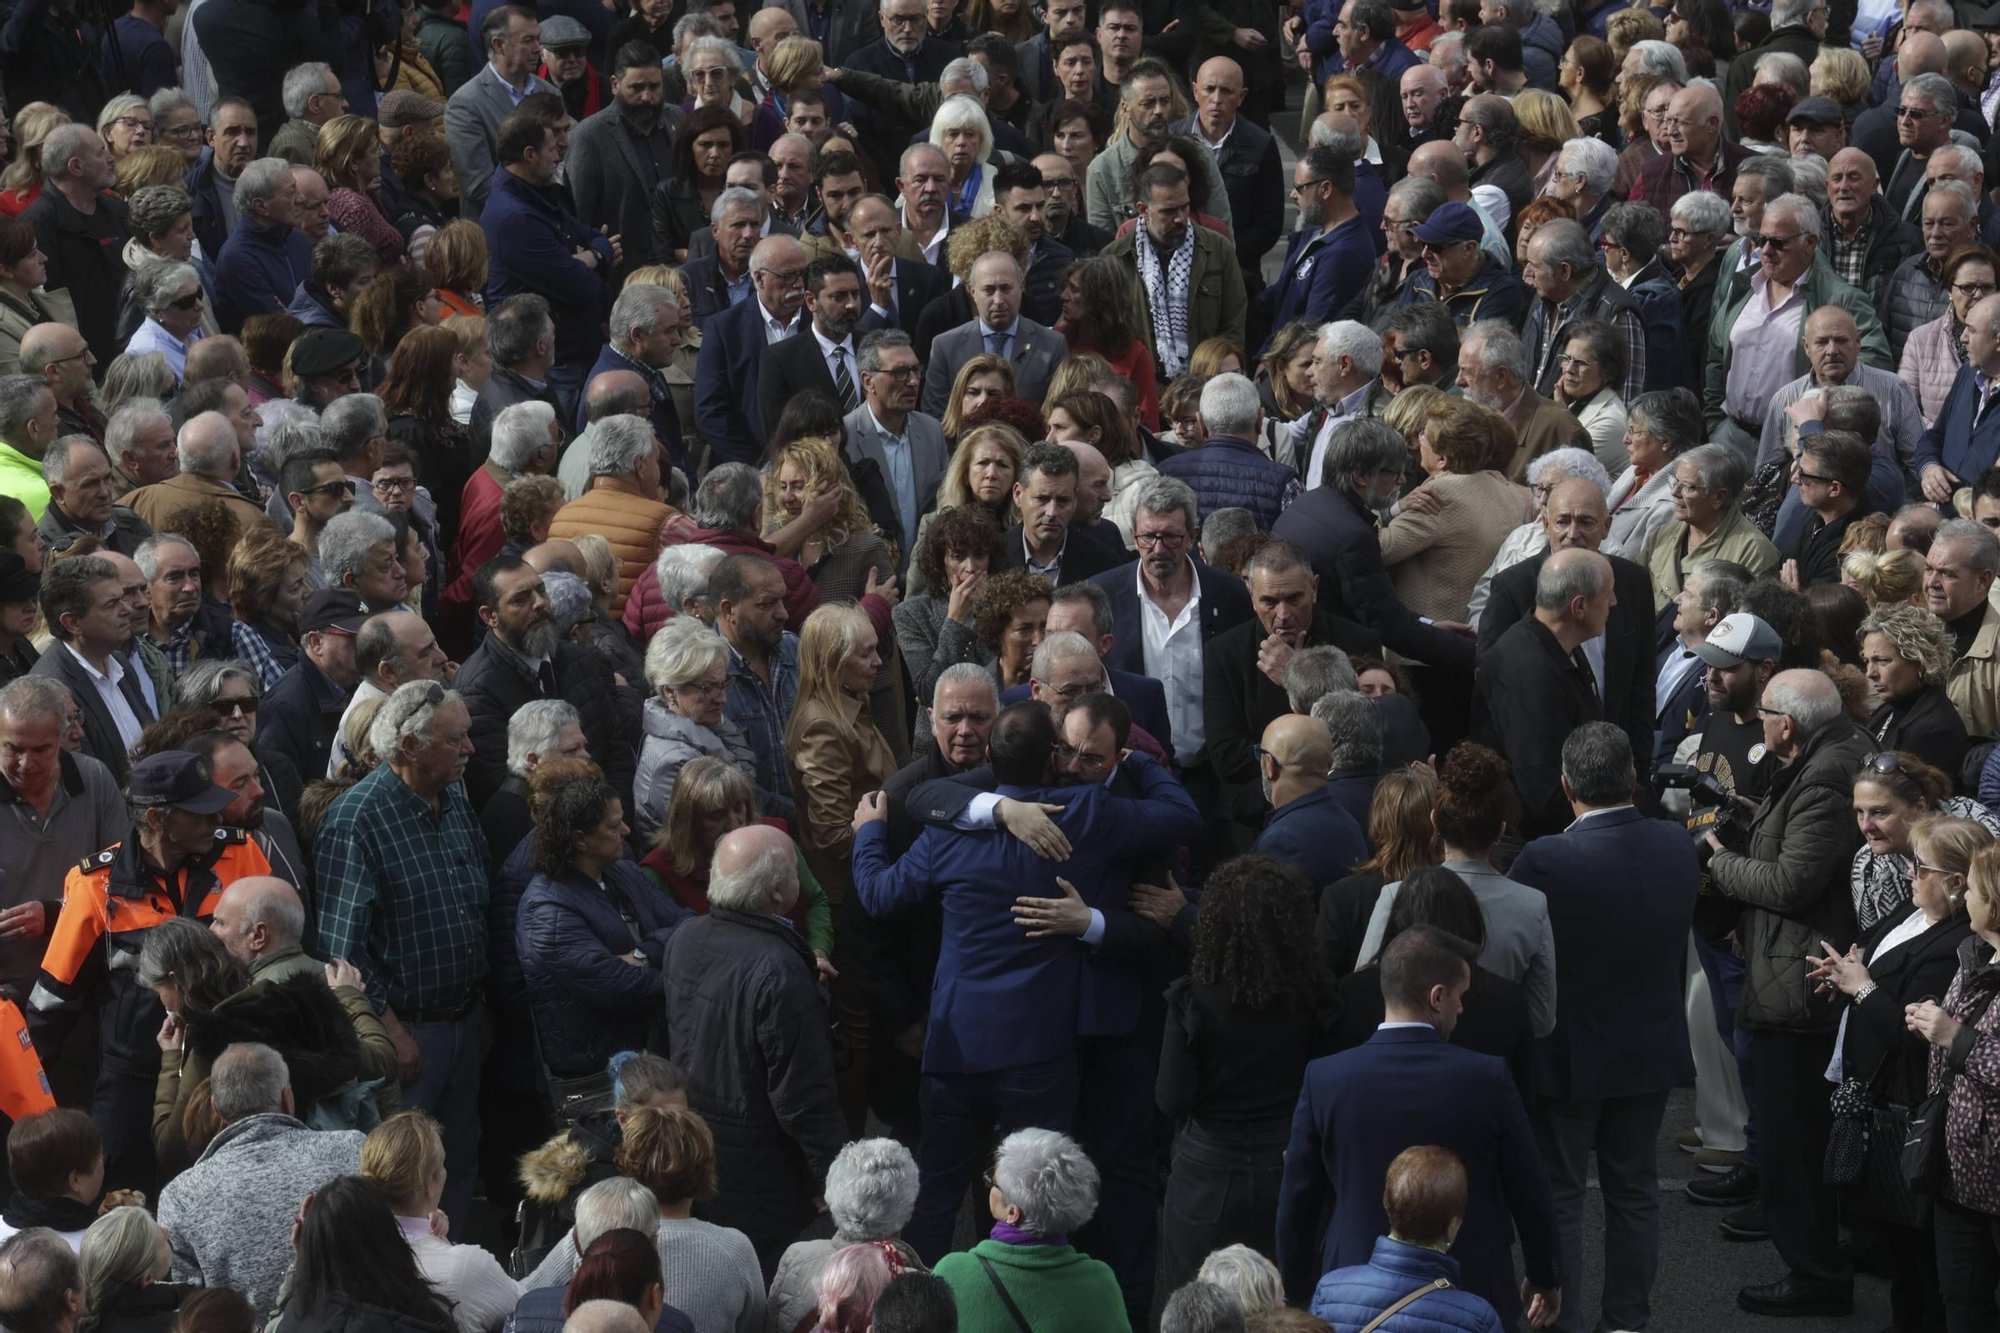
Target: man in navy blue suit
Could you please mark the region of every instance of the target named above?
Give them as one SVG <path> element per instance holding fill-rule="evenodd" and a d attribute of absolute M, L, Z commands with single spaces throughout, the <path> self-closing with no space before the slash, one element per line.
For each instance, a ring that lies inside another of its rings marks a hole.
<path fill-rule="evenodd" d="M 1700 879 L 1699 859 L 1683 827 L 1643 816 L 1633 804 L 1635 773 L 1630 739 L 1615 723 L 1591 722 L 1576 728 L 1562 746 L 1561 781 L 1576 820 L 1563 833 L 1531 841 L 1511 865 L 1510 878 L 1544 892 L 1556 944 L 1557 1020 L 1553 1033 L 1535 1043 L 1532 1062 L 1536 1134 L 1552 1180 L 1561 1239 L 1565 1330 L 1586 1328 L 1582 1296 L 1585 1195 L 1593 1149 L 1604 1202 L 1605 1274 L 1598 1327 L 1644 1329 L 1659 1255 L 1657 1139 L 1670 1090 L 1694 1081 L 1683 998 L 1686 950 Z"/>
<path fill-rule="evenodd" d="M 695 399 L 696 428 L 711 447 L 712 463 L 739 462 L 756 465 L 764 453 L 764 434 L 755 416 L 759 370 L 765 348 L 794 334 L 805 295 L 806 253 L 797 238 L 773 235 L 756 245 L 748 266 L 754 295 L 712 316 L 707 325 L 697 364 Z"/>
<path fill-rule="evenodd" d="M 1362 828 L 1328 786 L 1332 749 L 1329 727 L 1312 716 L 1293 713 L 1276 718 L 1263 730 L 1257 755 L 1260 783 L 1271 810 L 1252 850 L 1265 853 L 1301 872 L 1315 888 L 1341 877 L 1369 856 Z"/>
<path fill-rule="evenodd" d="M 1110 931 L 1140 926 L 1123 907 L 1126 862 L 1147 851 L 1183 843 L 1197 835 L 1202 821 L 1192 801 L 1165 769 L 1136 754 L 1111 763 L 1138 786 L 1137 799 L 1116 796 L 1099 781 L 1055 790 L 1056 729 L 1048 709 L 1032 702 L 1002 710 L 988 739 L 999 801 L 1035 807 L 1054 799 L 1049 821 L 1070 856 L 1058 864 L 1008 833 L 927 828 L 903 857 L 891 865 L 886 858 L 886 806 L 880 793 L 871 793 L 856 811 L 853 863 L 856 891 L 870 915 L 886 917 L 935 895 L 943 901 L 944 937 L 922 1056 L 920 1169 L 922 1185 L 906 1238 L 931 1263 L 948 1249 L 959 1206 L 995 1133 L 1031 1126 L 1068 1130 L 1077 1111 L 1079 1031 L 1100 1017 L 1090 1009 L 1127 998 L 1083 983 L 1089 955 Z M 911 812 L 930 822 L 924 786 L 911 796 Z M 1131 1020 L 1137 1022 L 1137 986 L 1133 987 Z M 1073 885 L 1090 890 L 1088 902 Z"/>
<path fill-rule="evenodd" d="M 1324 1272 L 1369 1261 L 1376 1237 L 1388 1230 L 1381 1189 L 1389 1165 L 1406 1147 L 1429 1143 L 1450 1149 L 1464 1163 L 1470 1186 L 1465 1220 L 1453 1250 L 1462 1270 L 1461 1287 L 1493 1303 L 1505 1327 L 1517 1326 L 1525 1300 L 1530 1321 L 1544 1328 L 1561 1312 L 1559 1250 L 1554 1205 L 1524 1105 L 1502 1058 L 1473 1053 L 1448 1043 L 1471 978 L 1470 946 L 1430 927 L 1417 926 L 1400 933 L 1382 953 L 1381 975 L 1385 1020 L 1367 1044 L 1309 1063 L 1287 1150 L 1277 1218 L 1277 1258 L 1289 1299 L 1303 1304 Z M 1529 1279 L 1516 1291 L 1511 1254 L 1512 1229 L 1519 1231 Z M 1330 1211 L 1331 1221 L 1322 1234 L 1319 1219 Z"/>

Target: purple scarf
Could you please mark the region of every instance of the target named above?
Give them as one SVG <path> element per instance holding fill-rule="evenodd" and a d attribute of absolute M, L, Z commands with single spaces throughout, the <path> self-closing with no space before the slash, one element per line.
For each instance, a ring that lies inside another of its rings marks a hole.
<path fill-rule="evenodd" d="M 1003 1243 L 1022 1246 L 1042 1245 L 1059 1246 L 1069 1244 L 1066 1236 L 1043 1237 L 1022 1230 L 1004 1221 L 996 1221 L 989 1235 L 990 1239 Z"/>

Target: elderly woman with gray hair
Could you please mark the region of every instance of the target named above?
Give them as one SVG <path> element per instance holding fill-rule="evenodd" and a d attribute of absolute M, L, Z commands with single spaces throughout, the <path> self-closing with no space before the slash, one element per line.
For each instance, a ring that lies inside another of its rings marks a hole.
<path fill-rule="evenodd" d="M 1528 483 L 1537 508 L 1536 514 L 1511 532 L 1475 584 L 1469 603 L 1469 622 L 1476 627 L 1484 611 L 1493 578 L 1503 570 L 1547 550 L 1548 540 L 1543 514 L 1551 492 L 1560 482 L 1574 477 L 1590 480 L 1608 495 L 1612 486 L 1610 475 L 1591 450 L 1568 446 L 1539 456 L 1529 462 L 1527 470 Z"/>
<path fill-rule="evenodd" d="M 1653 531 L 1674 521 L 1673 460 L 1702 443 L 1707 435 L 1700 402 L 1692 390 L 1677 388 L 1642 395 L 1627 405 L 1627 422 L 1623 442 L 1629 461 L 1612 485 L 1608 500 L 1610 511 L 1610 531 L 1600 549 L 1603 554 L 1638 560 Z"/>
<path fill-rule="evenodd" d="M 85 1230 L 79 1252 L 84 1288 L 84 1313 L 75 1326 L 84 1333 L 164 1333 L 173 1326 L 181 1300 L 197 1287 L 167 1281 L 172 1257 L 167 1235 L 144 1207 L 127 1205 L 106 1212 Z"/>
<path fill-rule="evenodd" d="M 1012 1132 L 1000 1144 L 992 1170 L 986 1175 L 987 1205 L 994 1222 L 990 1235 L 969 1250 L 948 1254 L 935 1271 L 953 1290 L 962 1330 L 977 1333 L 1029 1326 L 1041 1333 L 1100 1333 L 1129 1328 L 1122 1292 L 1109 1266 L 1076 1250 L 1068 1239 L 1097 1212 L 1100 1189 L 1100 1173 L 1073 1138 L 1051 1130 L 1030 1128 Z M 1019 1309 L 1022 1319 L 1013 1318 L 1009 1306 Z"/>
<path fill-rule="evenodd" d="M 766 1333 L 790 1333 L 817 1309 L 820 1276 L 836 1253 L 852 1244 L 879 1248 L 894 1273 L 927 1271 L 914 1250 L 899 1238 L 913 1211 L 918 1187 L 918 1168 L 909 1149 L 890 1138 L 869 1138 L 847 1144 L 828 1168 L 824 1197 L 836 1229 L 833 1238 L 799 1241 L 785 1251 L 770 1285 L 765 1320 Z"/>
<path fill-rule="evenodd" d="M 194 235 L 190 197 L 186 191 L 172 184 L 141 187 L 127 200 L 129 236 L 120 255 L 128 271 L 119 293 L 120 312 L 113 336 L 128 341 L 149 314 L 137 296 L 137 275 L 146 265 L 162 259 L 194 265 L 206 291 L 213 286 L 212 260 L 207 266 L 193 260 Z M 221 331 L 210 301 L 202 304 L 200 327 L 204 336 L 213 336 Z"/>
<path fill-rule="evenodd" d="M 680 769 L 689 761 L 706 756 L 722 759 L 754 781 L 754 757 L 744 733 L 723 711 L 727 688 L 728 644 L 710 628 L 694 617 L 678 616 L 656 634 L 646 650 L 646 680 L 653 693 L 643 711 L 644 737 L 635 776 L 633 826 L 638 842 L 649 847 L 662 827 Z"/>
<path fill-rule="evenodd" d="M 153 259 L 133 275 L 133 298 L 146 316 L 125 344 L 124 353 L 134 356 L 156 351 L 164 356 L 177 381 L 184 375 L 188 345 L 203 336 L 202 328 L 206 297 L 198 272 L 190 263 L 165 258 Z"/>

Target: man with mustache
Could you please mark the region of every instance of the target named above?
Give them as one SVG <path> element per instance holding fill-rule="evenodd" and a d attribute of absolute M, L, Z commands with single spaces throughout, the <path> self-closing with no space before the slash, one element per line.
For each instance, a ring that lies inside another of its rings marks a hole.
<path fill-rule="evenodd" d="M 608 667 L 590 649 L 557 638 L 548 595 L 540 573 L 519 557 L 499 556 L 482 565 L 473 577 L 473 604 L 480 619 L 491 632 L 460 668 L 455 684 L 469 711 L 475 751 L 465 778 L 475 807 L 483 806 L 506 777 L 506 731 L 509 718 L 522 706 L 536 699 L 562 698 L 577 708 L 592 754 L 614 787 L 629 795 L 634 774 L 633 749 L 616 738 L 636 733 L 637 717 L 620 718 L 620 708 L 630 691 L 618 691 Z"/>

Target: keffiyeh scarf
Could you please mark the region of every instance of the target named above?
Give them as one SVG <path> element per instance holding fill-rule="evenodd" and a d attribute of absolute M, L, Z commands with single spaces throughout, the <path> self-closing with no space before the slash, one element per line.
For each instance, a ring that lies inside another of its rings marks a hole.
<path fill-rule="evenodd" d="M 1139 271 L 1154 318 L 1157 348 L 1166 378 L 1177 376 L 1186 368 L 1188 355 L 1187 310 L 1190 295 L 1191 271 L 1195 248 L 1195 224 L 1190 223 L 1180 246 L 1163 263 L 1144 224 L 1135 227 L 1135 250 Z"/>

